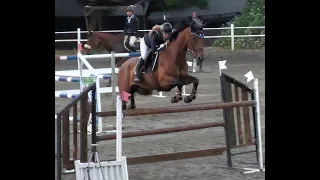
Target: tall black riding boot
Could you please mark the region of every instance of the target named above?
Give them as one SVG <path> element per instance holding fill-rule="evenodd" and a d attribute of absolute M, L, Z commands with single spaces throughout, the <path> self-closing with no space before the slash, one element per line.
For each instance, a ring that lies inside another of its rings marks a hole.
<path fill-rule="evenodd" d="M 144 61 L 142 58 L 143 57 L 140 57 L 136 66 L 134 73 L 135 74 L 134 77 L 134 82 L 138 83 L 140 82 L 141 68 L 143 67 Z"/>

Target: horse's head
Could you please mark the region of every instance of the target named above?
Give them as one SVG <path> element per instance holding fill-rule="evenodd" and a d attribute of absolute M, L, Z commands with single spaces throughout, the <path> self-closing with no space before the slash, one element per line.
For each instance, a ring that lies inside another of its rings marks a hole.
<path fill-rule="evenodd" d="M 203 44 L 204 38 L 203 27 L 205 27 L 205 24 L 199 19 L 195 17 L 192 19 L 191 28 L 191 38 L 190 42 L 189 51 L 191 51 L 193 58 L 196 58 L 197 62 L 197 64 L 202 61 L 204 60 L 204 53 Z"/>
<path fill-rule="evenodd" d="M 203 29 L 204 25 L 203 25 L 202 21 L 197 18 L 193 18 L 191 22 L 190 22 L 186 19 L 185 19 L 176 25 L 175 30 L 176 30 L 172 35 L 170 39 L 170 42 L 175 41 L 175 39 L 180 42 L 180 47 L 184 48 L 187 52 L 187 50 L 191 52 L 193 56 L 193 57 L 197 59 L 197 62 L 204 60 L 203 41 L 204 37 L 203 33 Z"/>
<path fill-rule="evenodd" d="M 100 42 L 97 36 L 96 32 L 89 31 L 87 39 L 87 43 L 84 46 L 83 51 L 84 49 L 84 54 L 88 54 L 86 53 L 90 52 L 92 53 L 92 51 L 99 48 L 100 46 Z"/>
<path fill-rule="evenodd" d="M 123 43 L 123 36 L 118 34 L 118 35 L 113 33 L 103 32 L 89 32 L 87 40 L 87 42 L 84 46 L 85 49 L 91 51 L 99 49 L 104 49 L 110 52 L 112 51 L 116 51 L 116 53 L 118 49 L 118 52 L 125 51 L 125 50 L 122 45 Z M 124 50 L 119 49 L 119 47 L 122 47 Z"/>

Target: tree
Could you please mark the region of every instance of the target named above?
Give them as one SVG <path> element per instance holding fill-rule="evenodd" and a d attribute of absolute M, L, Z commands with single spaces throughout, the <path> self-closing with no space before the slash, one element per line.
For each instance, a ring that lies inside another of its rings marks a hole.
<path fill-rule="evenodd" d="M 233 23 L 235 27 L 247 27 L 264 26 L 265 24 L 265 0 L 248 0 L 247 4 L 244 10 L 241 15 L 235 17 L 232 21 L 227 23 L 227 27 L 228 26 L 232 23 Z M 264 47 L 265 42 L 265 38 L 263 37 L 245 37 L 243 38 L 235 38 L 235 48 L 240 49 L 256 49 Z M 265 34 L 265 30 L 263 29 L 235 29 L 234 32 L 235 35 L 248 35 L 261 34 Z M 230 39 L 231 38 L 220 38 L 215 41 L 213 45 L 215 47 L 219 46 L 217 47 L 229 48 L 231 44 Z M 222 33 L 220 34 L 223 35 L 230 35 L 230 30 L 229 30 Z"/>
<path fill-rule="evenodd" d="M 192 7 L 197 7 L 201 9 L 203 9 L 208 8 L 208 4 L 207 0 L 164 0 L 163 2 L 159 1 L 155 1 L 158 2 L 158 6 L 159 10 L 167 10 L 182 9 Z"/>
<path fill-rule="evenodd" d="M 78 4 L 80 4 L 84 6 L 86 5 L 93 6 L 124 6 L 131 5 L 137 3 L 142 0 L 76 0 Z"/>

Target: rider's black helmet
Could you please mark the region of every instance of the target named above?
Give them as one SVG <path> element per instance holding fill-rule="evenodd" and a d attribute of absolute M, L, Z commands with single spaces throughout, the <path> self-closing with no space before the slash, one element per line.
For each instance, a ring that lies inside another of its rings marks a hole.
<path fill-rule="evenodd" d="M 170 34 L 172 31 L 172 25 L 170 23 L 166 22 L 167 23 L 163 23 L 160 28 L 160 31 L 166 33 Z"/>

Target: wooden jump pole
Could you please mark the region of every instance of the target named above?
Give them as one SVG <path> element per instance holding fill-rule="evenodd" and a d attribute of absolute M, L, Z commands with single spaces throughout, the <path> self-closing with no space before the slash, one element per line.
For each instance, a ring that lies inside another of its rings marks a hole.
<path fill-rule="evenodd" d="M 126 116 L 135 116 L 146 115 L 157 114 L 176 113 L 180 112 L 197 111 L 206 110 L 221 109 L 237 107 L 253 106 L 256 103 L 253 101 L 240 101 L 238 102 L 221 102 L 215 103 L 197 104 L 193 105 L 177 106 L 168 107 L 148 108 L 144 108 L 129 110 L 123 111 L 123 115 Z M 113 116 L 113 113 L 115 116 L 115 111 L 110 111 L 106 112 L 97 112 L 97 116 L 102 117 Z"/>
<path fill-rule="evenodd" d="M 163 134 L 177 132 L 193 130 L 208 128 L 213 127 L 223 126 L 226 124 L 223 122 L 214 122 L 212 123 L 206 123 L 195 125 L 184 126 L 169 128 L 158 129 L 142 131 L 132 132 L 124 133 L 122 134 L 122 138 L 128 138 L 132 137 L 143 136 L 159 134 Z M 116 138 L 116 135 L 103 135 L 101 136 L 97 136 L 96 139 L 98 141 L 111 140 Z"/>

